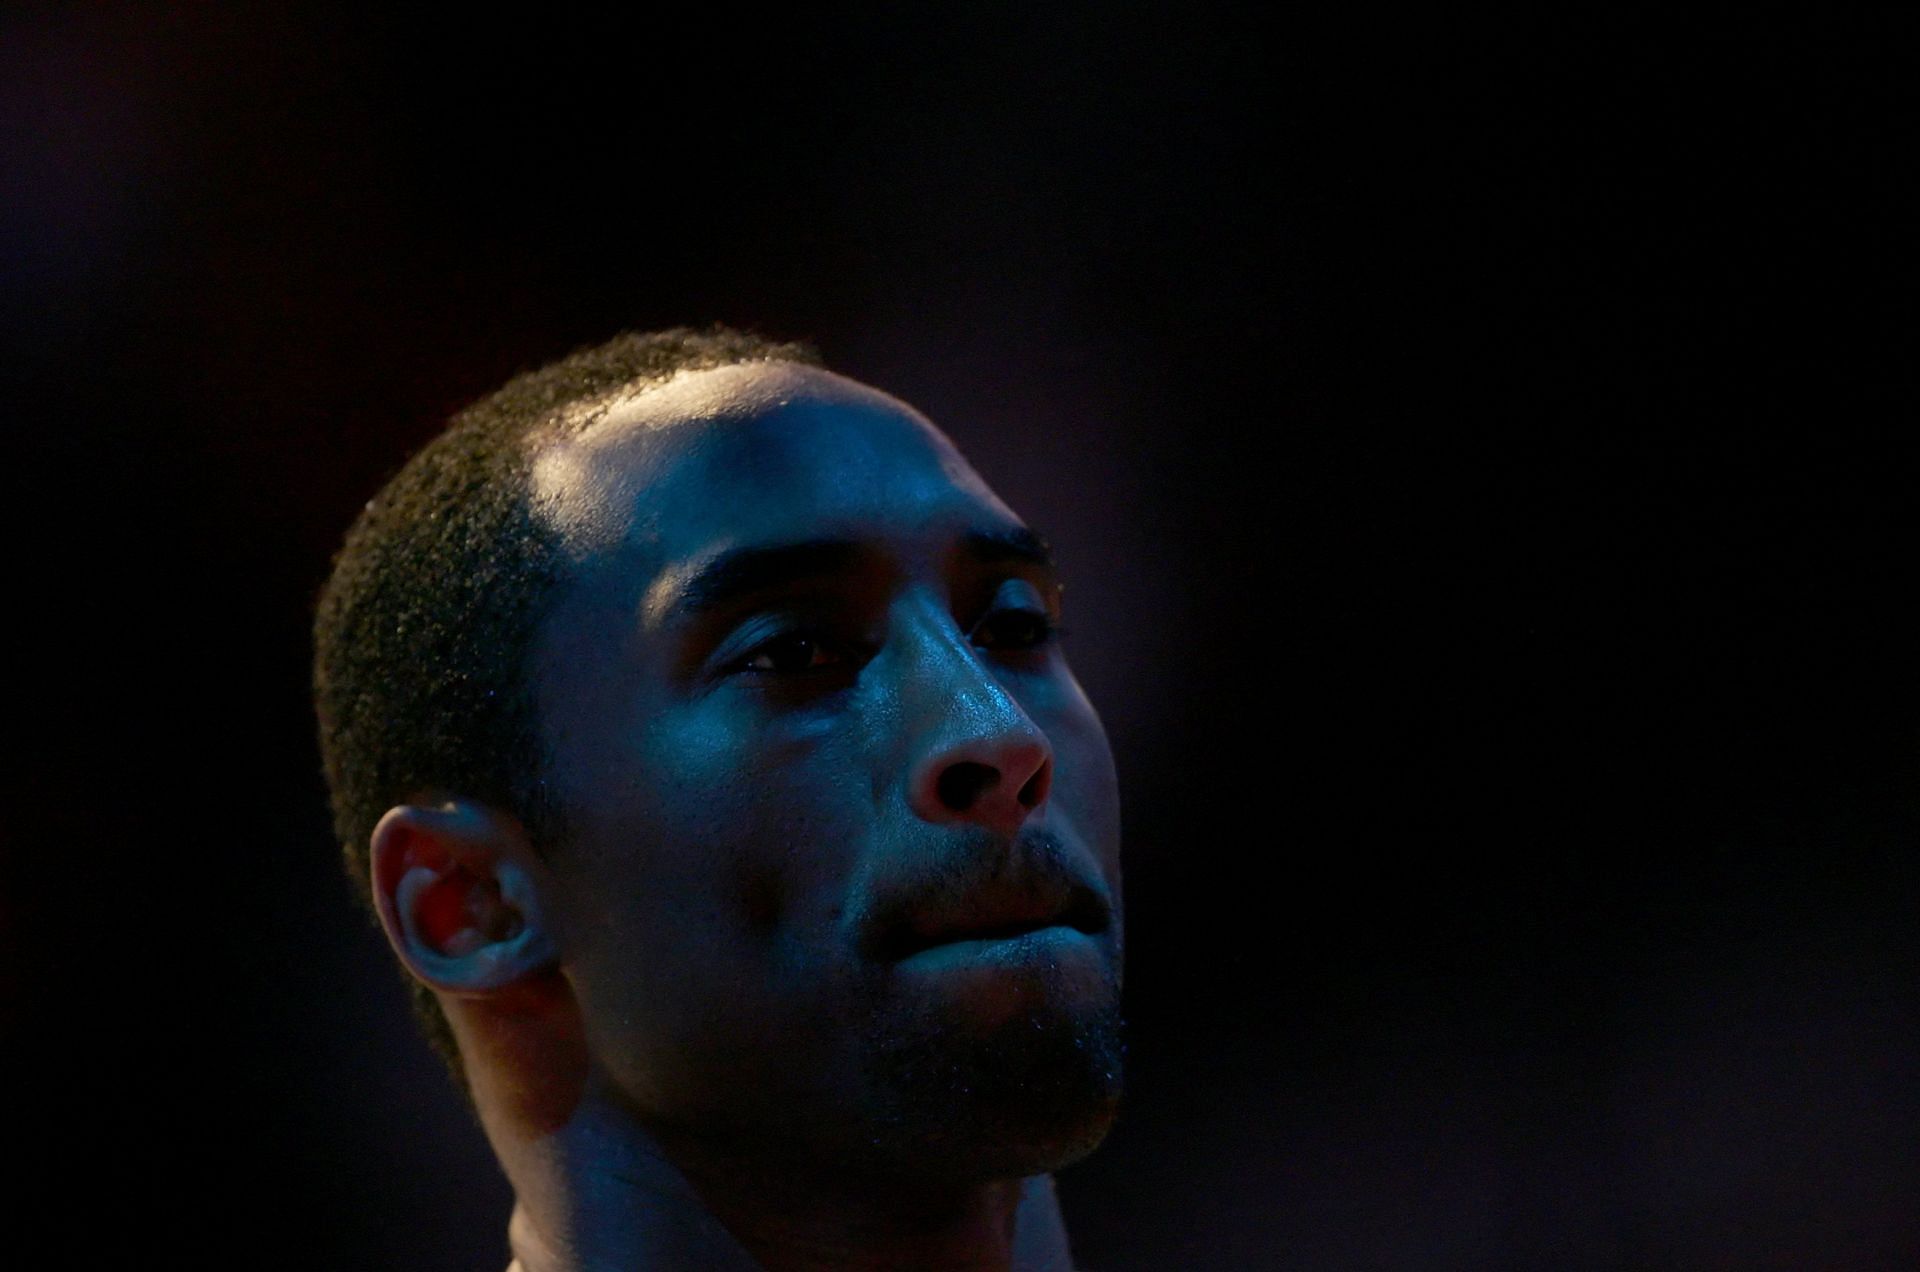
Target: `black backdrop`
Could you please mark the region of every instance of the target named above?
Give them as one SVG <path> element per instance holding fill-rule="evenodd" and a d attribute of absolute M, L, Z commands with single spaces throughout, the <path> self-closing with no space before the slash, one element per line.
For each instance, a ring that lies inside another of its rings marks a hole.
<path fill-rule="evenodd" d="M 17 1166 L 15 1248 L 121 1239 L 207 1267 L 484 1269 L 502 1264 L 505 1185 L 409 1024 L 381 942 L 352 908 L 330 845 L 305 696 L 308 607 L 344 523 L 446 413 L 518 370 L 625 327 L 720 320 L 817 342 L 833 364 L 925 408 L 1064 556 L 1075 662 L 1113 732 L 1127 794 L 1133 1102 L 1105 1150 L 1061 1179 L 1076 1249 L 1091 1268 L 1895 1268 L 1920 1263 L 1920 807 L 1915 585 L 1913 228 L 1912 25 L 1747 15 L 1307 20 L 1220 8 L 967 6 L 862 20 L 816 10 L 586 19 L 547 9 L 501 24 L 268 4 L 140 14 L 28 7 L 0 20 L 0 88 L 14 650 L 3 932 L 7 1084 Z"/>

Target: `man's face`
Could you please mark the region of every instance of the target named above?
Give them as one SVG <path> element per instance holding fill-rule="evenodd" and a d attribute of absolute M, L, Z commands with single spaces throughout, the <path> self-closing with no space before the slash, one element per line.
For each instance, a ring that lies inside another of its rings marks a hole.
<path fill-rule="evenodd" d="M 1043 548 L 934 428 L 899 402 L 823 370 L 758 363 L 687 374 L 617 404 L 579 435 L 536 451 L 535 505 L 574 552 L 575 578 L 544 627 L 534 681 L 569 839 L 552 853 L 563 964 L 581 1006 L 590 1051 L 629 1108 L 659 1130 L 729 1138 L 747 1148 L 860 1167 L 1000 1178 L 1051 1169 L 1092 1149 L 1110 1122 L 1119 1088 L 1120 899 L 1117 792 L 1110 747 L 1058 644 L 1059 587 Z"/>

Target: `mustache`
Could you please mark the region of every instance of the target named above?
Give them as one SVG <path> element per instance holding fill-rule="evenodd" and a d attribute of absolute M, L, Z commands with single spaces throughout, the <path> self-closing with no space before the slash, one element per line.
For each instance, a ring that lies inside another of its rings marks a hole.
<path fill-rule="evenodd" d="M 966 827 L 918 845 L 913 852 L 903 854 L 872 891 L 855 922 L 862 951 L 869 958 L 890 962 L 924 947 L 967 934 L 1063 923 L 1095 935 L 1113 923 L 1113 904 L 1107 884 L 1084 853 L 1076 853 L 1059 834 L 1044 828 L 1026 829 L 1009 839 L 978 827 Z"/>

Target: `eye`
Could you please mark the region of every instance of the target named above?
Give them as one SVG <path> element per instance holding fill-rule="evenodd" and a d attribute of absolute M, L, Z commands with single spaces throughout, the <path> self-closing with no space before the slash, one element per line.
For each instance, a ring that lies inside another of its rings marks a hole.
<path fill-rule="evenodd" d="M 845 661 L 844 656 L 831 648 L 821 638 L 809 632 L 788 632 L 774 637 L 762 643 L 736 665 L 740 670 L 776 674 L 795 674 L 837 666 Z"/>
<path fill-rule="evenodd" d="M 973 643 L 983 648 L 1008 651 L 1037 649 L 1049 643 L 1062 633 L 1045 610 L 1024 607 L 995 610 L 983 618 L 970 635 Z"/>

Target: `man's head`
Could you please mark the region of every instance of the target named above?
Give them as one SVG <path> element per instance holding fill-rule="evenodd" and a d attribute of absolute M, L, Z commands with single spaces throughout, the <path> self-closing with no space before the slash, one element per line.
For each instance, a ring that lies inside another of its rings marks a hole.
<path fill-rule="evenodd" d="M 1059 588 L 1043 544 L 991 493 L 932 425 L 895 400 L 812 365 L 797 351 L 735 336 L 630 337 L 571 363 L 625 362 L 598 376 L 550 370 L 537 392 L 511 386 L 417 458 L 357 526 L 321 606 L 318 696 L 341 833 L 404 963 L 441 998 L 483 999 L 557 968 L 590 1063 L 631 1113 L 664 1135 L 726 1140 L 748 1153 L 880 1170 L 1011 1176 L 1047 1170 L 1090 1149 L 1107 1126 L 1118 1091 L 1119 866 L 1116 787 L 1107 742 L 1057 645 Z"/>

